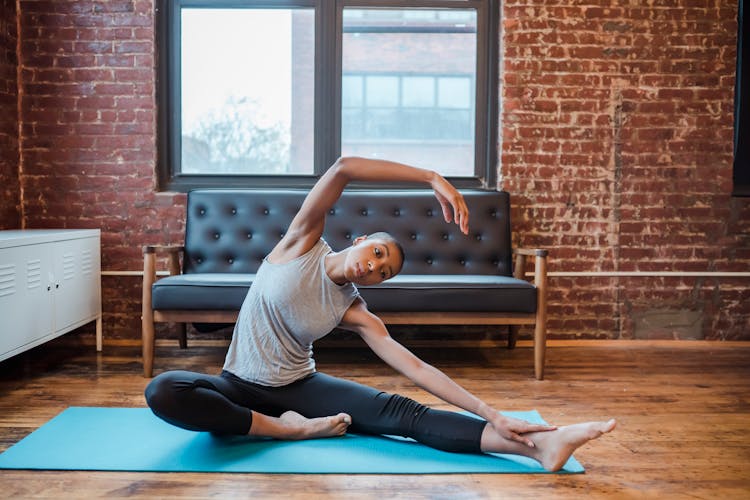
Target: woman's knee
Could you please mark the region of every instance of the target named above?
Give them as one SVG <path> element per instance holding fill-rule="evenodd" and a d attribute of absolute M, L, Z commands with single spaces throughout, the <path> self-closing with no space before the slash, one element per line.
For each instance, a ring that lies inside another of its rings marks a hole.
<path fill-rule="evenodd" d="M 355 432 L 362 432 L 368 434 L 389 434 L 409 437 L 413 436 L 421 418 L 427 407 L 407 397 L 392 393 L 380 392 L 371 399 L 367 399 L 364 404 L 351 408 L 353 423 L 351 429 Z"/>
<path fill-rule="evenodd" d="M 413 428 L 428 408 L 424 405 L 410 398 L 396 394 L 392 394 L 383 392 L 378 395 L 378 400 L 382 403 L 381 415 L 399 422 L 399 424 L 407 428 Z"/>
<path fill-rule="evenodd" d="M 157 375 L 147 386 L 145 390 L 145 398 L 148 406 L 156 412 L 162 412 L 166 411 L 176 403 L 176 396 L 180 389 L 180 386 L 184 386 L 187 382 L 184 372 L 176 371 L 169 371 Z"/>

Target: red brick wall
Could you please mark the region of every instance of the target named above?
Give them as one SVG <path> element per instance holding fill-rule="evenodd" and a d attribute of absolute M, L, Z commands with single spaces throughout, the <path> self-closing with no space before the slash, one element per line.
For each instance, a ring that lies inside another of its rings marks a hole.
<path fill-rule="evenodd" d="M 146 243 L 181 241 L 184 222 L 184 195 L 155 193 L 156 127 L 154 21 L 154 7 L 150 1 L 21 1 L 22 100 L 21 108 L 24 173 L 21 183 L 24 190 L 23 204 L 27 228 L 102 228 L 102 269 L 109 271 L 142 269 L 141 246 Z M 104 277 L 102 281 L 105 335 L 134 337 L 140 334 L 140 295 L 137 278 Z"/>
<path fill-rule="evenodd" d="M 732 198 L 733 105 L 736 50 L 736 2 L 676 0 L 649 7 L 619 2 L 534 2 L 511 0 L 503 2 L 503 64 L 502 161 L 503 187 L 515 194 L 514 217 L 520 245 L 551 248 L 550 270 L 565 272 L 606 271 L 748 271 L 750 267 L 750 203 Z M 653 314 L 697 314 L 703 336 L 750 339 L 750 295 L 747 279 L 567 277 L 551 279 L 550 331 L 568 336 L 622 337 L 680 335 L 681 329 L 653 319 Z M 641 317 L 652 313 L 651 327 Z"/>
<path fill-rule="evenodd" d="M 747 271 L 750 267 L 750 208 L 747 201 L 730 198 L 734 69 L 736 50 L 736 5 L 732 2 L 674 0 L 661 7 L 624 7 L 612 0 L 586 6 L 578 2 L 525 2 L 503 1 L 502 42 L 501 184 L 513 194 L 516 242 L 524 246 L 551 249 L 551 272 L 632 271 Z M 140 270 L 142 243 L 180 243 L 184 224 L 184 195 L 154 192 L 155 138 L 154 6 L 152 0 L 108 1 L 21 1 L 22 121 L 23 211 L 27 227 L 100 227 L 103 232 L 103 270 Z M 750 339 L 750 296 L 747 278 L 551 277 L 549 333 L 554 337 L 613 338 L 640 336 L 696 336 Z M 138 337 L 140 289 L 138 277 L 103 277 L 105 337 Z"/>
<path fill-rule="evenodd" d="M 16 4 L 15 0 L 0 0 L 0 229 L 17 229 L 20 225 L 18 177 L 19 160 L 17 106 L 18 101 L 17 88 L 17 27 Z"/>

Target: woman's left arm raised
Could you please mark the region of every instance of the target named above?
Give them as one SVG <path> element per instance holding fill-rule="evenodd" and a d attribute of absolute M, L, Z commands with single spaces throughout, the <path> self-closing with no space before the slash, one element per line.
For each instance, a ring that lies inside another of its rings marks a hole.
<path fill-rule="evenodd" d="M 441 206 L 446 222 L 455 222 L 464 234 L 468 234 L 469 215 L 467 207 L 462 195 L 449 182 L 436 172 L 391 161 L 356 157 L 345 157 L 337 160 L 316 183 L 306 197 L 301 207 L 287 229 L 286 234 L 269 255 L 269 261 L 282 262 L 301 255 L 310 249 L 316 243 L 323 233 L 326 215 L 339 198 L 348 184 L 355 181 L 372 182 L 403 182 L 427 184 L 431 187 Z"/>

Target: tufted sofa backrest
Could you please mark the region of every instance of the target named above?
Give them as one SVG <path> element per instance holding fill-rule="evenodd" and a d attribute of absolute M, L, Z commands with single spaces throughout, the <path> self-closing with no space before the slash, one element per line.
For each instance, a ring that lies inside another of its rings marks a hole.
<path fill-rule="evenodd" d="M 455 224 L 446 224 L 439 204 L 431 190 L 346 190 L 327 216 L 324 237 L 334 250 L 341 250 L 350 245 L 356 236 L 382 231 L 391 233 L 404 247 L 406 258 L 402 274 L 448 274 L 511 275 L 511 230 L 509 216 L 509 196 L 507 192 L 487 191 L 462 191 L 470 211 L 469 236 L 463 235 Z M 255 273 L 264 258 L 281 238 L 309 191 L 289 189 L 199 189 L 188 193 L 184 273 Z"/>

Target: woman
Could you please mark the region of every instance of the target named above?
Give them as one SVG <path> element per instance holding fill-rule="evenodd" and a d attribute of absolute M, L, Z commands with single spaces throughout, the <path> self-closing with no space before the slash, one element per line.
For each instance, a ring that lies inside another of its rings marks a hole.
<path fill-rule="evenodd" d="M 315 184 L 282 239 L 265 258 L 241 308 L 222 373 L 218 376 L 182 371 L 165 372 L 154 379 L 146 389 L 146 400 L 156 416 L 185 429 L 227 434 L 244 434 L 281 439 L 304 439 L 339 436 L 347 432 L 406 436 L 435 448 L 456 452 L 490 452 L 520 454 L 536 459 L 548 470 L 559 470 L 577 447 L 613 429 L 616 422 L 592 422 L 557 428 L 505 417 L 392 339 L 382 321 L 369 311 L 354 286 L 377 284 L 398 274 L 403 264 L 403 250 L 388 233 L 359 236 L 349 248 L 334 253 L 322 238 L 325 217 L 350 181 L 393 181 L 427 183 L 434 191 L 447 223 L 454 222 L 468 235 L 469 212 L 461 194 L 438 173 L 393 162 L 358 158 L 341 158 Z M 424 389 L 447 402 L 478 415 L 482 420 L 452 412 L 430 409 L 410 399 L 316 372 L 312 354 L 312 343 L 337 327 L 357 332 L 381 359 Z"/>

